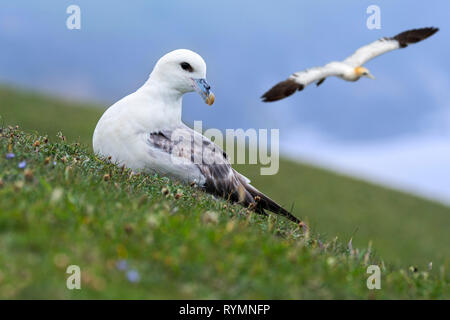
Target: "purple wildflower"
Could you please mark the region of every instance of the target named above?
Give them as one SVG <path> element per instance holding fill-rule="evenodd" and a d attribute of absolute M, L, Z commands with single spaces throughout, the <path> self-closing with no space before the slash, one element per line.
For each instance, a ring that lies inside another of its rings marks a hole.
<path fill-rule="evenodd" d="M 137 270 L 131 270 L 127 272 L 127 277 L 128 281 L 133 282 L 131 283 L 136 283 L 140 281 L 140 276 Z"/>
<path fill-rule="evenodd" d="M 120 260 L 116 262 L 116 267 L 118 270 L 125 271 L 127 269 L 128 265 L 127 261 L 125 260 Z"/>
<path fill-rule="evenodd" d="M 22 161 L 18 164 L 18 168 L 23 169 L 25 168 L 27 164 L 26 161 Z"/>
<path fill-rule="evenodd" d="M 11 159 L 15 157 L 15 154 L 13 153 L 7 153 L 6 155 L 6 159 Z"/>

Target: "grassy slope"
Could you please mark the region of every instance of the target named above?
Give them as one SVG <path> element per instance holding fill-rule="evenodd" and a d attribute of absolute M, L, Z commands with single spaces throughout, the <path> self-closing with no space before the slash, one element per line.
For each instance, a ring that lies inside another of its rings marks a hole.
<path fill-rule="evenodd" d="M 295 202 L 295 212 L 308 219 L 316 232 L 325 233 L 326 238 L 332 238 L 337 235 L 346 242 L 358 228 L 353 238 L 354 246 L 365 247 L 371 239 L 376 250 L 387 262 L 395 262 L 403 268 L 413 264 L 420 266 L 421 271 L 430 260 L 434 262 L 434 272 L 448 263 L 449 249 L 447 245 L 450 239 L 447 231 L 450 220 L 450 209 L 435 203 L 338 175 L 322 170 L 299 164 L 286 161 L 280 163 L 280 173 L 275 177 L 260 176 L 255 166 L 237 167 L 253 180 L 254 184 L 272 197 L 288 206 Z M 58 130 L 63 129 L 65 135 L 71 140 L 79 140 L 83 143 L 89 144 L 94 126 L 102 111 L 98 108 L 94 109 L 89 105 L 74 104 L 43 96 L 4 88 L 0 90 L 0 114 L 7 124 L 18 124 L 27 129 L 38 129 L 41 134 L 46 133 L 53 138 Z M 56 123 L 63 123 L 61 128 Z"/>
<path fill-rule="evenodd" d="M 247 167 L 245 173 L 251 177 L 254 184 L 262 187 L 267 194 L 274 195 L 278 201 L 287 205 L 294 203 L 295 212 L 299 213 L 309 221 L 313 229 L 331 238 L 337 235 L 343 240 L 348 241 L 353 235 L 353 243 L 357 246 L 366 246 L 371 240 L 378 254 L 389 261 L 403 266 L 410 265 L 416 265 L 422 268 L 431 261 L 441 264 L 448 264 L 450 255 L 450 234 L 448 230 L 450 223 L 450 209 L 446 206 L 403 193 L 395 191 L 312 167 L 287 161 L 283 161 L 276 179 L 266 177 L 258 175 L 258 169 L 254 167 Z"/>
<path fill-rule="evenodd" d="M 0 87 L 0 125 L 5 124 L 10 124 L 19 125 L 23 128 L 36 131 L 42 134 L 46 134 L 51 138 L 55 137 L 59 131 L 63 131 L 65 136 L 71 141 L 79 141 L 89 146 L 91 145 L 91 140 L 94 129 L 97 122 L 103 112 L 104 108 L 98 105 L 65 101 L 37 93 L 15 89 Z"/>
<path fill-rule="evenodd" d="M 63 140 L 46 144 L 44 138 L 9 129 L 3 129 L 0 138 L 0 154 L 15 153 L 14 159 L 0 158 L 1 185 L 0 194 L 0 298 L 263 298 L 448 298 L 448 280 L 444 271 L 431 273 L 424 271 L 415 272 L 387 267 L 382 276 L 382 291 L 369 291 L 366 287 L 366 264 L 379 263 L 365 251 L 349 251 L 337 241 L 318 242 L 316 236 L 303 235 L 294 224 L 272 216 L 267 218 L 251 214 L 241 207 L 218 201 L 196 189 L 172 183 L 167 179 L 154 176 L 136 175 L 96 158 L 75 144 L 70 145 Z M 82 273 L 82 290 L 69 291 L 65 287 L 66 267 L 73 264 L 80 266 Z M 27 162 L 26 169 L 17 167 L 22 160 Z M 127 270 L 119 270 L 122 262 L 127 262 Z M 129 272 L 140 275 L 135 283 Z M 40 142 L 39 148 L 34 147 L 36 139 Z"/>

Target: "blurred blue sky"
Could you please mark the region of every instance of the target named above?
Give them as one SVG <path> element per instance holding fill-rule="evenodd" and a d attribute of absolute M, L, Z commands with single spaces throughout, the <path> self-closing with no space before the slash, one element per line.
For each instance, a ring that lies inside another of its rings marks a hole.
<path fill-rule="evenodd" d="M 158 58 L 172 49 L 187 48 L 202 54 L 208 66 L 208 79 L 216 95 L 215 107 L 207 109 L 198 96 L 192 94 L 185 96 L 183 118 L 188 123 L 202 119 L 206 127 L 227 128 L 280 128 L 280 139 L 284 154 L 440 199 L 450 203 L 450 63 L 449 22 L 450 1 L 366 1 L 362 0 L 344 1 L 232 1 L 79 1 L 50 0 L 32 1 L 16 0 L 0 3 L 0 81 L 56 94 L 70 99 L 93 100 L 109 104 L 134 91 L 145 81 Z M 281 102 L 270 104 L 261 103 L 258 97 L 275 83 L 295 71 L 345 58 L 360 46 L 384 36 L 392 36 L 404 30 L 435 25 L 441 29 L 437 34 L 421 43 L 385 55 L 366 64 L 378 80 L 363 79 L 355 84 L 331 78 L 319 88 L 312 86 Z M 75 3 L 81 7 L 81 30 L 67 30 L 66 25 L 66 7 Z M 366 26 L 366 7 L 375 3 L 381 7 L 381 30 L 369 30 Z"/>

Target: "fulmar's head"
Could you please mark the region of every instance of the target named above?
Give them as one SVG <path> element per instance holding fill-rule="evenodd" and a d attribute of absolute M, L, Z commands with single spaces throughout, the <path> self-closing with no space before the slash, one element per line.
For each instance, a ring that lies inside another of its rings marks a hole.
<path fill-rule="evenodd" d="M 188 92 L 197 91 L 208 105 L 212 105 L 214 103 L 215 97 L 206 81 L 206 64 L 200 55 L 192 51 L 184 49 L 178 49 L 168 53 L 158 60 L 151 74 L 151 78 L 156 80 L 183 94 Z"/>

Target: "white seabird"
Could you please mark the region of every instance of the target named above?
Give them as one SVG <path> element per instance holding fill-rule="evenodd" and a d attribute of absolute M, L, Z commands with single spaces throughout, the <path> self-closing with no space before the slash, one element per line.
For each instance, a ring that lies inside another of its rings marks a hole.
<path fill-rule="evenodd" d="M 406 47 L 410 44 L 416 43 L 429 37 L 440 29 L 431 27 L 431 28 L 414 29 L 403 32 L 393 37 L 388 37 L 382 38 L 358 49 L 350 56 L 346 59 L 339 62 L 335 61 L 327 64 L 325 66 L 312 68 L 292 74 L 287 80 L 280 82 L 274 86 L 261 97 L 265 103 L 280 100 L 293 94 L 294 92 L 303 90 L 308 85 L 317 81 L 317 86 L 323 83 L 327 77 L 335 76 L 347 81 L 356 81 L 363 77 L 375 79 L 368 69 L 362 67 L 363 64 L 380 55 L 393 50 Z"/>
<path fill-rule="evenodd" d="M 241 204 L 262 214 L 267 210 L 282 215 L 306 228 L 300 220 L 269 198 L 250 185 L 250 181 L 232 168 L 225 152 L 208 139 L 185 125 L 181 120 L 182 110 L 182 96 L 187 92 L 197 91 L 208 105 L 212 105 L 215 99 L 206 80 L 206 64 L 200 55 L 189 50 L 181 49 L 170 52 L 159 59 L 145 84 L 135 92 L 123 98 L 107 109 L 98 122 L 93 135 L 93 149 L 96 154 L 106 157 L 111 157 L 111 161 L 137 171 L 160 174 L 190 184 L 195 184 L 207 192 Z"/>

